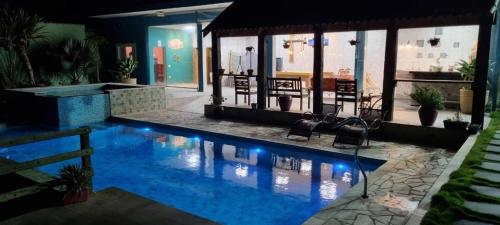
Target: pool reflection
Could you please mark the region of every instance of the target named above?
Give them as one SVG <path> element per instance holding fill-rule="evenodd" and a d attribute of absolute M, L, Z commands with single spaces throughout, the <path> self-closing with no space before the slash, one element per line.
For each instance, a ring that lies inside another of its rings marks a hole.
<path fill-rule="evenodd" d="M 213 138 L 209 140 L 198 137 L 187 137 L 158 133 L 156 137 L 149 137 L 153 140 L 154 161 L 158 162 L 163 166 L 172 168 L 192 171 L 198 175 L 214 179 L 221 179 L 249 187 L 256 188 L 284 195 L 299 196 L 313 202 L 320 201 L 322 206 L 335 199 L 361 180 L 360 173 L 353 162 L 339 159 L 324 155 L 315 155 L 304 152 L 280 151 L 279 149 L 250 146 L 241 146 L 241 143 L 232 143 L 228 141 Z M 367 166 L 368 173 L 374 169 Z"/>

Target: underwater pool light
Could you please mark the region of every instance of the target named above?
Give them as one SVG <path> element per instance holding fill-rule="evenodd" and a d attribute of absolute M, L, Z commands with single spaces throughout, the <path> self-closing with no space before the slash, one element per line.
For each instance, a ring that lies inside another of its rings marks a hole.
<path fill-rule="evenodd" d="M 196 136 L 193 138 L 195 141 L 200 141 L 200 137 Z"/>
<path fill-rule="evenodd" d="M 260 153 L 262 152 L 262 149 L 261 148 L 257 148 L 256 147 L 255 152 Z"/>
<path fill-rule="evenodd" d="M 337 167 L 339 169 L 344 169 L 345 167 L 346 166 L 342 164 L 338 164 Z"/>
<path fill-rule="evenodd" d="M 152 130 L 151 128 L 147 127 L 142 129 L 144 131 L 148 131 L 148 132 Z"/>

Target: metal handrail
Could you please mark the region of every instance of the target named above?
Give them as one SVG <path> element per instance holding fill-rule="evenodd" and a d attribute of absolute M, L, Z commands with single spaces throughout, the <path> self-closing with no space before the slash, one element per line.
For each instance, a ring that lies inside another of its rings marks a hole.
<path fill-rule="evenodd" d="M 332 129 L 337 129 L 346 125 L 356 123 L 361 125 L 365 131 L 363 137 L 362 136 L 363 140 L 360 142 L 362 146 L 362 144 L 366 139 L 367 138 L 368 130 L 369 129 L 367 123 L 362 119 L 358 117 L 350 117 L 338 123 L 334 126 L 333 125 Z M 360 145 L 356 145 L 356 147 L 354 155 L 355 161 L 359 170 L 361 171 L 364 178 L 364 191 L 362 197 L 364 199 L 368 198 L 367 190 L 368 182 L 367 176 L 359 160 L 358 153 L 358 151 L 360 147 Z"/>

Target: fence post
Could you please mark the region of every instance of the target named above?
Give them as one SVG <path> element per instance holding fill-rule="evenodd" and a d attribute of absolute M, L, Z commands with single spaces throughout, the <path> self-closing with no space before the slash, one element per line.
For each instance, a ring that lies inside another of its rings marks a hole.
<path fill-rule="evenodd" d="M 91 163 L 91 157 L 88 155 L 89 156 L 85 156 L 81 157 L 82 163 L 82 167 L 89 176 L 90 176 L 89 181 L 89 192 L 92 193 L 93 191 L 93 181 L 92 183 L 93 177 L 93 173 Z M 80 149 L 90 149 L 90 136 L 91 128 L 89 127 L 85 127 L 85 133 L 81 134 L 80 137 Z"/>

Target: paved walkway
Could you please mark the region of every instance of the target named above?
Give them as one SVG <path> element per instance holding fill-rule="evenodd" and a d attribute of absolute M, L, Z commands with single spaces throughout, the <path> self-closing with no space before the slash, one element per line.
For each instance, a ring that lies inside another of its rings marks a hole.
<path fill-rule="evenodd" d="M 479 170 L 475 173 L 474 177 L 481 180 L 487 180 L 485 181 L 500 183 L 500 131 L 496 131 L 498 132 L 490 142 L 485 151 L 486 153 L 484 159 L 482 163 L 479 167 Z M 496 204 L 492 204 L 483 202 L 465 201 L 465 207 L 473 212 L 500 217 L 500 205 Z M 476 185 L 472 185 L 471 188 L 478 193 L 489 197 L 494 198 L 500 199 L 500 188 Z M 463 220 L 458 222 L 454 224 L 490 224 L 477 221 L 467 221 Z"/>
<path fill-rule="evenodd" d="M 206 225 L 215 225 L 215 223 L 205 219 L 155 202 L 117 188 L 110 188 L 96 193 L 88 202 L 61 207 L 49 208 L 39 210 L 4 221 L 0 221 L 0 225 L 87 225 L 91 224 L 116 225 L 189 225 L 193 224 Z"/>

